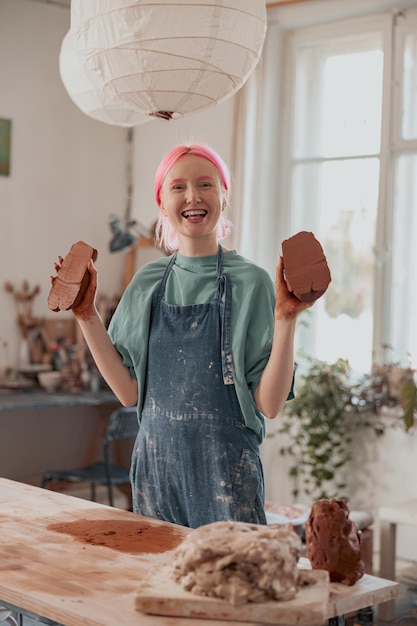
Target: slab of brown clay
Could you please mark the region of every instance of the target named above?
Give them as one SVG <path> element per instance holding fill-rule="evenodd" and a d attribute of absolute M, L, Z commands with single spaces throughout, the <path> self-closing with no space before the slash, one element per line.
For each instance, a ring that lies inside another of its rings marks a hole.
<path fill-rule="evenodd" d="M 322 499 L 313 503 L 309 517 L 305 525 L 307 555 L 311 563 L 313 569 L 328 570 L 331 582 L 337 582 L 350 586 L 355 584 L 364 574 L 364 564 L 361 547 L 361 536 L 355 524 L 349 518 L 349 509 L 346 501 L 337 499 Z"/>
<path fill-rule="evenodd" d="M 81 301 L 87 288 L 89 281 L 89 273 L 87 267 L 90 260 L 96 261 L 98 251 L 82 241 L 73 244 L 73 245 L 64 260 L 55 278 L 48 297 L 48 305 L 49 309 L 56 312 L 62 310 L 68 310 L 78 305 Z"/>
<path fill-rule="evenodd" d="M 282 242 L 283 261 L 286 281 L 288 289 L 300 300 L 304 302 L 313 302 L 324 294 L 331 281 L 331 274 L 321 245 L 311 232 L 302 231 Z"/>

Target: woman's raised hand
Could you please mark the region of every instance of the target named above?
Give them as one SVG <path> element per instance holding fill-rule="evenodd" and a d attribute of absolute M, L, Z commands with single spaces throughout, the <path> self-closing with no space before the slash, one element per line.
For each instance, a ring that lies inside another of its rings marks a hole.
<path fill-rule="evenodd" d="M 280 255 L 276 270 L 276 277 L 275 281 L 276 291 L 275 320 L 291 319 L 297 316 L 302 311 L 312 306 L 313 302 L 304 302 L 298 299 L 293 293 L 289 291 L 285 280 L 283 259 Z"/>

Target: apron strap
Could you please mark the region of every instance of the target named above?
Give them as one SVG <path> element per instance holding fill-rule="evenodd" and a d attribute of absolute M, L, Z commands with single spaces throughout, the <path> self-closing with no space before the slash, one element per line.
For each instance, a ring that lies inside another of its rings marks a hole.
<path fill-rule="evenodd" d="M 221 332 L 221 352 L 223 381 L 225 385 L 230 385 L 234 384 L 234 372 L 231 348 L 231 321 L 232 299 L 232 292 L 231 283 L 229 277 L 222 272 L 223 251 L 220 243 L 218 247 L 217 264 L 217 298 L 219 303 Z"/>
<path fill-rule="evenodd" d="M 162 299 L 165 292 L 165 288 L 168 277 L 173 265 L 174 265 L 177 255 L 176 251 L 172 256 L 167 266 L 160 284 L 159 289 L 155 298 L 152 304 L 151 317 L 151 321 L 152 321 L 154 313 L 157 307 L 160 303 Z"/>
<path fill-rule="evenodd" d="M 223 381 L 225 385 L 230 385 L 234 384 L 234 372 L 231 348 L 231 320 L 232 298 L 232 292 L 230 280 L 227 275 L 223 274 L 217 278 L 218 292 L 224 294 L 224 298 L 220 297 L 219 302 L 221 333 L 221 353 L 222 365 Z"/>

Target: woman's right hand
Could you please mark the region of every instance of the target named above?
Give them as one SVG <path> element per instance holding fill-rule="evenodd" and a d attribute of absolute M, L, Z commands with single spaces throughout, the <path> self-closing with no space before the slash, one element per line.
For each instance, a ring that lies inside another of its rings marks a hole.
<path fill-rule="evenodd" d="M 51 277 L 52 286 L 48 298 L 48 306 L 52 311 L 72 310 L 78 319 L 89 319 L 96 311 L 94 302 L 97 289 L 97 274 L 93 262 L 97 257 L 97 250 L 80 241 L 73 245 L 65 258 L 59 257 L 58 262 L 54 264 L 56 275 Z"/>

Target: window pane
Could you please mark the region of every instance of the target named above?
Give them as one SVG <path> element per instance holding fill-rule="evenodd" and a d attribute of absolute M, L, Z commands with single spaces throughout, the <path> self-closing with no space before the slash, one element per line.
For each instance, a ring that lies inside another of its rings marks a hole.
<path fill-rule="evenodd" d="M 417 222 L 417 154 L 400 156 L 397 162 L 394 201 L 393 248 L 393 269 L 392 273 L 393 295 L 391 299 L 392 329 L 391 333 L 392 343 L 393 359 L 401 362 L 406 366 L 410 361 L 415 369 L 417 364 Z"/>
<path fill-rule="evenodd" d="M 320 49 L 309 47 L 300 51 L 297 69 L 295 111 L 295 158 L 330 157 L 377 154 L 380 149 L 380 138 L 382 103 L 383 56 L 381 48 L 342 54 L 333 52 L 327 47 Z"/>
<path fill-rule="evenodd" d="M 417 34 L 411 33 L 405 37 L 403 78 L 403 96 L 402 119 L 402 134 L 404 140 L 417 139 L 417 46 Z"/>
<path fill-rule="evenodd" d="M 379 159 L 370 158 L 299 165 L 295 167 L 293 180 L 292 231 L 306 230 L 312 231 L 322 244 L 327 257 L 332 276 L 332 281 L 327 291 L 306 316 L 306 327 L 300 325 L 300 332 L 297 341 L 299 347 L 325 361 L 332 362 L 339 358 L 347 358 L 354 369 L 367 372 L 372 362 L 372 336 L 373 326 L 372 315 L 374 284 L 374 253 L 379 174 Z"/>

